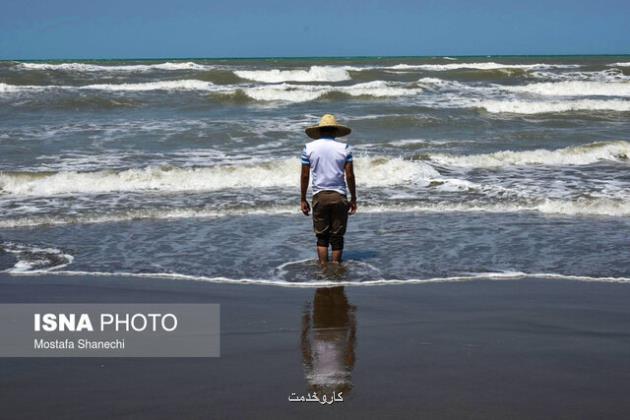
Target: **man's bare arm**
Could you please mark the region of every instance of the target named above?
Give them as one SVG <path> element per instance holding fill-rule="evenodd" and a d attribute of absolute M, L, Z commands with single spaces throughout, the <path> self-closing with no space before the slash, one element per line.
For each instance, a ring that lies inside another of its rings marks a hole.
<path fill-rule="evenodd" d="M 301 167 L 301 203 L 300 207 L 304 215 L 308 216 L 310 211 L 310 206 L 306 198 L 309 183 L 310 171 L 310 166 L 303 164 Z"/>
<path fill-rule="evenodd" d="M 357 210 L 357 204 L 356 185 L 352 162 L 345 163 L 346 180 L 351 197 L 350 201 L 350 205 L 349 214 L 355 214 Z"/>

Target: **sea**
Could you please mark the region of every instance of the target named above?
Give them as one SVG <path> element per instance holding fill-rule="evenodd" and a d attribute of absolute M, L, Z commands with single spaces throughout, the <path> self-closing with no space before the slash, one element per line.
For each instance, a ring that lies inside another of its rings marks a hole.
<path fill-rule="evenodd" d="M 630 282 L 630 56 L 517 56 L 439 57 L 408 57 L 11 61 L 0 61 L 0 271 L 14 275 L 31 274 L 92 276 L 113 275 L 300 287 L 385 285 L 432 282 L 539 278 L 549 281 L 568 280 Z M 312 220 L 299 212 L 300 153 L 308 139 L 303 131 L 329 112 L 353 131 L 341 140 L 353 147 L 359 211 L 349 219 L 344 266 L 333 271 L 321 270 L 316 263 Z"/>

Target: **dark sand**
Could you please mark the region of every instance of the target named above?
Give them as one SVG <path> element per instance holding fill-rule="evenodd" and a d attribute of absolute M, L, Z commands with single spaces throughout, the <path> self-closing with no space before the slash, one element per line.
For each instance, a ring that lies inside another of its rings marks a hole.
<path fill-rule="evenodd" d="M 487 281 L 401 286 L 345 288 L 356 321 L 350 391 L 345 394 L 345 401 L 328 406 L 311 403 L 289 403 L 289 394 L 308 392 L 303 366 L 302 331 L 304 309 L 313 300 L 316 290 L 258 286 L 229 285 L 146 279 L 0 275 L 0 301 L 5 302 L 205 302 L 222 304 L 222 354 L 221 358 L 182 359 L 0 359 L 0 418 L 318 418 L 335 414 L 359 418 L 628 418 L 630 406 L 630 285 L 545 280 Z"/>

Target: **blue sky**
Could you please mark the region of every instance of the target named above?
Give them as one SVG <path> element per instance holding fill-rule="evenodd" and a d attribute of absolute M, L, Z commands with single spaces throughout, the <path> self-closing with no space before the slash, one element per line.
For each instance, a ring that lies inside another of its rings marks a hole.
<path fill-rule="evenodd" d="M 312 1 L 246 0 L 213 1 L 209 0 L 9 0 L 3 3 L 0 19 L 0 59 L 73 58 L 250 57 L 277 56 L 428 55 L 561 54 L 605 54 L 630 53 L 630 1 L 605 0 L 595 1 L 535 0 L 509 1 L 481 0 L 389 1 L 361 0 Z"/>

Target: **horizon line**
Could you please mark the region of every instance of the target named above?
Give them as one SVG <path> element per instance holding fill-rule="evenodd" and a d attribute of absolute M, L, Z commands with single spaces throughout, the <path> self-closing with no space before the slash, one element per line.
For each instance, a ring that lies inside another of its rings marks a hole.
<path fill-rule="evenodd" d="M 133 61 L 177 60 L 249 60 L 300 59 L 384 59 L 407 58 L 442 58 L 446 57 L 469 58 L 484 57 L 488 58 L 493 57 L 584 57 L 588 56 L 593 57 L 615 57 L 630 56 L 630 53 L 608 53 L 604 54 L 583 53 L 579 54 L 486 54 L 442 55 L 438 54 L 424 55 L 363 55 L 315 56 L 260 56 L 226 57 L 170 57 L 166 56 L 160 57 L 142 57 L 126 58 L 122 57 L 102 58 L 81 58 L 77 57 L 71 58 L 1 58 L 0 62 L 48 61 L 122 61 L 126 60 Z"/>

